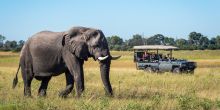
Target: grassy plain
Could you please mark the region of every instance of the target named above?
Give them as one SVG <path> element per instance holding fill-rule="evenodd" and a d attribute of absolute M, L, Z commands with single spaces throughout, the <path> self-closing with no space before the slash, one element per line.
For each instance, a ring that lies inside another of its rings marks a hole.
<path fill-rule="evenodd" d="M 212 51 L 208 50 L 202 51 L 174 51 L 174 57 L 192 60 L 198 62 L 198 67 L 195 71 L 195 75 L 181 74 L 176 75 L 171 73 L 159 74 L 151 74 L 140 70 L 136 70 L 135 65 L 133 62 L 133 52 L 124 52 L 112 51 L 112 55 L 123 55 L 118 61 L 112 61 L 110 77 L 114 92 L 114 97 L 107 97 L 104 95 L 104 91 L 100 76 L 98 62 L 96 62 L 91 59 L 84 64 L 85 78 L 85 91 L 80 99 L 75 98 L 74 92 L 65 99 L 59 98 L 58 94 L 60 90 L 64 89 L 65 83 L 64 75 L 53 77 L 49 84 L 48 90 L 46 98 L 37 97 L 37 91 L 41 82 L 33 79 L 32 86 L 32 98 L 27 98 L 23 97 L 23 82 L 20 73 L 19 76 L 19 80 L 18 85 L 15 89 L 11 89 L 14 76 L 17 69 L 19 56 L 19 53 L 4 52 L 0 52 L 0 110 L 41 110 L 39 109 L 52 110 L 56 109 L 59 110 L 111 110 L 213 110 L 220 109 L 220 50 Z"/>

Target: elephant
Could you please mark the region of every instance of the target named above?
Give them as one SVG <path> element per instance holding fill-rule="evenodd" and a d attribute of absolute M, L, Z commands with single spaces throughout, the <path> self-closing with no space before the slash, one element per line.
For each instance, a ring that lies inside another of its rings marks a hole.
<path fill-rule="evenodd" d="M 73 90 L 75 81 L 76 95 L 77 97 L 81 97 L 80 96 L 84 90 L 84 74 L 83 67 L 84 61 L 87 61 L 91 56 L 95 61 L 99 61 L 100 67 L 101 78 L 104 85 L 104 90 L 105 88 L 106 95 L 110 96 L 114 95 L 110 81 L 109 75 L 111 60 L 116 60 L 122 56 L 115 57 L 111 56 L 107 41 L 102 31 L 98 29 L 85 27 L 73 27 L 66 31 L 62 32 L 42 31 L 31 36 L 27 41 L 22 48 L 20 55 L 20 59 L 19 64 L 16 75 L 14 79 L 12 88 L 16 87 L 18 80 L 17 76 L 21 67 L 21 71 L 24 84 L 24 96 L 31 96 L 31 83 L 34 78 L 42 82 L 38 91 L 38 96 L 46 96 L 47 87 L 50 80 L 52 76 L 56 76 L 65 73 L 66 81 L 66 88 L 59 93 L 59 97 L 66 97 Z"/>

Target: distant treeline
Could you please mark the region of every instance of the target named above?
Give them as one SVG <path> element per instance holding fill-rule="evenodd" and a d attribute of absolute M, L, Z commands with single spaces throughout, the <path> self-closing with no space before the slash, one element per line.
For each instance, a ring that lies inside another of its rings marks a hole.
<path fill-rule="evenodd" d="M 195 32 L 191 32 L 188 36 L 188 39 L 182 39 L 184 38 L 177 39 L 173 39 L 175 38 L 165 36 L 161 34 L 156 34 L 150 37 L 143 37 L 142 35 L 138 34 L 133 35 L 131 39 L 125 40 L 124 40 L 120 37 L 116 35 L 108 37 L 107 36 L 107 41 L 109 45 L 110 50 L 123 51 L 132 50 L 133 46 L 144 45 L 171 45 L 176 46 L 183 50 L 202 50 L 207 49 L 211 50 L 220 49 L 220 35 L 217 35 L 217 36 L 210 39 L 206 36 L 205 36 L 200 33 Z M 25 42 L 26 41 L 21 40 L 17 42 L 18 41 L 13 40 L 13 41 L 6 40 L 6 37 L 2 35 L 0 35 L 0 50 L 3 51 L 20 51 Z"/>
<path fill-rule="evenodd" d="M 13 41 L 6 40 L 6 37 L 2 35 L 0 35 L 0 50 L 3 51 L 13 51 L 17 52 L 20 51 L 23 46 L 25 42 L 26 41 L 21 40 L 17 42 L 18 41 L 13 40 Z"/>
<path fill-rule="evenodd" d="M 133 46 L 144 45 L 171 45 L 176 46 L 183 50 L 202 50 L 207 49 L 211 50 L 220 49 L 220 35 L 218 35 L 215 37 L 210 39 L 206 36 L 205 36 L 200 33 L 195 32 L 191 32 L 188 36 L 188 39 L 182 39 L 184 38 L 176 39 L 175 39 L 171 37 L 167 37 L 161 34 L 157 34 L 147 38 L 148 37 L 143 37 L 142 35 L 138 34 L 133 35 L 132 38 L 124 41 L 122 38 L 116 35 L 109 37 L 107 37 L 108 45 L 109 43 L 109 48 L 112 50 L 123 51 L 128 50 L 132 50 Z"/>

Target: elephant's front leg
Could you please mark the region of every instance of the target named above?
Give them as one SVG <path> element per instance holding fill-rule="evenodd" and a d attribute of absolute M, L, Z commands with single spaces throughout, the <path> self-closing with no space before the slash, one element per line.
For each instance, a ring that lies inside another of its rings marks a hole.
<path fill-rule="evenodd" d="M 84 61 L 80 59 L 79 59 L 74 55 L 71 53 L 67 51 L 68 52 L 63 53 L 63 58 L 71 74 L 72 75 L 74 76 L 74 80 L 76 84 L 74 85 L 76 85 L 76 89 L 77 97 L 80 97 L 81 94 L 84 90 L 84 80 L 83 65 Z"/>
<path fill-rule="evenodd" d="M 59 94 L 60 97 L 65 97 L 63 98 L 67 97 L 68 94 L 71 93 L 72 89 L 73 91 L 74 83 L 74 78 L 72 74 L 71 76 L 71 74 L 68 69 L 65 73 L 66 79 L 66 86 L 65 90 L 61 91 Z"/>

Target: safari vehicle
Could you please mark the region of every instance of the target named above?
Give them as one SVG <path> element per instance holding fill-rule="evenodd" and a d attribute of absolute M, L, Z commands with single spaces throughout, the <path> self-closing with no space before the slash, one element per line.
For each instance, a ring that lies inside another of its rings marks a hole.
<path fill-rule="evenodd" d="M 172 51 L 178 49 L 178 48 L 173 46 L 157 45 L 144 45 L 140 46 L 135 46 L 133 47 L 134 51 L 134 62 L 136 63 L 136 67 L 138 70 L 141 69 L 151 73 L 158 72 L 164 72 L 181 73 L 189 73 L 193 74 L 196 67 L 196 63 L 194 62 L 181 59 L 177 59 L 172 56 Z M 167 55 L 163 55 L 162 53 L 159 53 L 159 50 L 162 50 L 164 54 L 165 52 L 169 52 L 168 53 Z"/>

